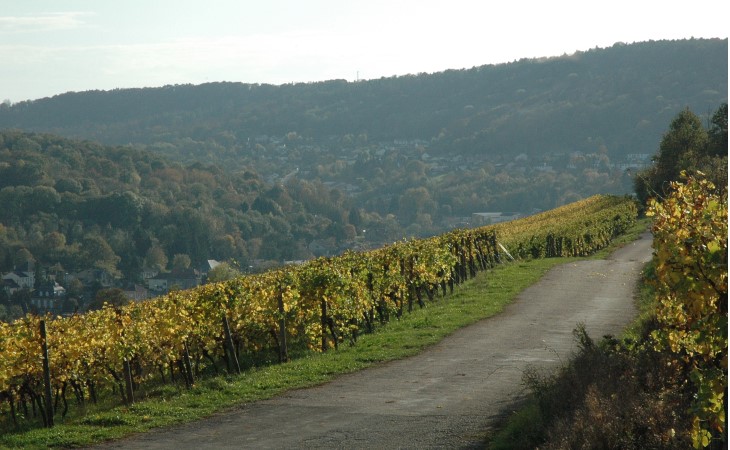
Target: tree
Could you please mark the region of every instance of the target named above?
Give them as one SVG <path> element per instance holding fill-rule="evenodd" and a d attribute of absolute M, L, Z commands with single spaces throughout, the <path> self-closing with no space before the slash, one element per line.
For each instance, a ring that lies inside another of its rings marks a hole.
<path fill-rule="evenodd" d="M 78 312 L 79 306 L 79 302 L 77 298 L 73 297 L 67 296 L 64 300 L 62 304 L 62 311 L 65 313 L 71 313 L 73 314 Z"/>
<path fill-rule="evenodd" d="M 11 305 L 8 311 L 8 321 L 12 321 L 20 318 L 24 316 L 24 311 L 23 309 L 20 305 L 14 304 L 12 305 Z"/>
<path fill-rule="evenodd" d="M 353 207 L 352 207 L 349 212 L 348 217 L 348 222 L 357 228 L 361 226 L 363 221 L 362 212 L 359 208 Z"/>
<path fill-rule="evenodd" d="M 222 262 L 217 266 L 209 271 L 207 276 L 208 282 L 214 283 L 229 280 L 235 278 L 241 275 L 240 270 L 232 264 L 226 262 Z"/>
<path fill-rule="evenodd" d="M 25 248 L 21 248 L 16 252 L 13 260 L 13 264 L 17 267 L 29 262 L 34 262 L 35 260 L 32 255 L 30 251 Z"/>
<path fill-rule="evenodd" d="M 55 188 L 57 192 L 62 193 L 67 192 L 75 194 L 80 194 L 83 189 L 82 185 L 76 180 L 72 178 L 60 178 L 55 184 Z"/>
<path fill-rule="evenodd" d="M 24 288 L 16 291 L 10 296 L 10 301 L 11 305 L 20 307 L 23 311 L 27 311 L 30 305 L 31 297 L 31 292 L 28 288 Z"/>
<path fill-rule="evenodd" d="M 117 266 L 120 260 L 111 247 L 103 237 L 99 235 L 92 234 L 83 238 L 81 245 L 81 262 L 87 267 L 99 268 L 107 271 L 113 275 L 118 275 L 119 273 Z"/>
<path fill-rule="evenodd" d="M 39 254 L 39 259 L 46 262 L 59 261 L 63 258 L 66 247 L 66 237 L 64 234 L 57 231 L 52 231 L 44 236 L 37 251 Z"/>
<path fill-rule="evenodd" d="M 170 225 L 174 224 L 175 233 L 161 238 L 163 242 L 168 254 L 172 254 L 179 253 L 189 255 L 192 260 L 199 261 L 206 259 L 209 255 L 210 247 L 211 231 L 215 229 L 215 226 L 211 219 L 201 212 L 195 209 L 185 207 L 172 210 L 164 220 Z"/>
<path fill-rule="evenodd" d="M 77 297 L 77 298 L 82 296 L 84 291 L 84 287 L 83 282 L 76 278 L 73 278 L 66 287 L 67 289 L 67 298 L 73 297 Z"/>
<path fill-rule="evenodd" d="M 31 195 L 27 199 L 26 208 L 29 208 L 29 212 L 33 213 L 38 211 L 49 212 L 54 212 L 57 205 L 60 204 L 61 197 L 53 187 L 45 186 L 37 186 L 33 188 Z"/>
<path fill-rule="evenodd" d="M 357 235 L 357 231 L 354 225 L 350 224 L 345 224 L 343 228 L 344 238 L 347 241 L 351 241 L 355 239 Z"/>
<path fill-rule="evenodd" d="M 406 226 L 416 221 L 419 214 L 430 214 L 436 211 L 436 205 L 426 187 L 409 188 L 401 197 L 399 202 L 401 223 Z"/>
<path fill-rule="evenodd" d="M 166 267 L 168 263 L 168 259 L 163 248 L 159 246 L 150 247 L 146 254 L 145 259 L 145 265 L 148 267 L 153 268 L 157 270 L 162 270 Z"/>
<path fill-rule="evenodd" d="M 213 240 L 212 245 L 213 255 L 217 258 L 225 259 L 228 258 L 232 258 L 236 256 L 237 247 L 235 238 L 229 234 L 225 234 L 225 235 L 217 237 Z"/>
<path fill-rule="evenodd" d="M 699 162 L 698 169 L 706 174 L 707 178 L 714 183 L 715 186 L 721 189 L 726 189 L 728 185 L 728 105 L 725 103 L 719 107 L 713 116 L 710 127 L 708 131 L 708 143 L 704 158 Z"/>
<path fill-rule="evenodd" d="M 186 269 L 190 267 L 191 263 L 191 258 L 186 254 L 176 254 L 173 256 L 172 265 L 173 269 Z"/>
<path fill-rule="evenodd" d="M 680 112 L 671 123 L 668 132 L 663 136 L 656 159 L 657 175 L 659 185 L 654 187 L 661 187 L 661 183 L 678 181 L 681 170 L 692 166 L 703 152 L 707 144 L 707 133 L 703 127 L 700 118 L 687 108 Z"/>
<path fill-rule="evenodd" d="M 713 115 L 708 135 L 709 135 L 708 155 L 716 156 L 727 156 L 728 152 L 728 104 L 724 102 Z"/>
<path fill-rule="evenodd" d="M 700 118 L 687 108 L 677 115 L 670 124 L 669 129 L 664 135 L 660 143 L 659 149 L 654 158 L 654 165 L 638 174 L 635 180 L 635 189 L 638 197 L 644 204 L 649 197 L 665 197 L 671 181 L 679 181 L 682 170 L 697 170 L 704 163 L 708 149 L 708 133 L 702 125 Z"/>
<path fill-rule="evenodd" d="M 89 305 L 89 309 L 101 309 L 105 302 L 113 306 L 118 307 L 123 306 L 129 303 L 129 300 L 121 289 L 117 288 L 111 288 L 107 289 L 102 289 L 98 290 L 93 300 Z"/>
<path fill-rule="evenodd" d="M 66 239 L 65 234 L 55 231 L 49 233 L 45 236 L 43 241 L 43 245 L 47 250 L 52 251 L 57 251 L 63 249 L 66 243 Z"/>

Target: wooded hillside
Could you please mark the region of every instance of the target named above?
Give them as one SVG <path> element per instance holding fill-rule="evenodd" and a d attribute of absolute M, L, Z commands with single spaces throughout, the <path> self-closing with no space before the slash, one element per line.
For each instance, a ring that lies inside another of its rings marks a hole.
<path fill-rule="evenodd" d="M 188 138 L 212 150 L 218 145 L 245 155 L 251 152 L 250 141 L 262 135 L 283 136 L 292 131 L 305 140 L 321 144 L 350 135 L 370 143 L 398 139 L 420 139 L 432 142 L 433 151 L 450 155 L 479 153 L 540 155 L 551 152 L 592 151 L 603 144 L 611 157 L 644 152 L 660 138 L 664 125 L 684 106 L 696 111 L 708 111 L 727 101 L 727 40 L 692 40 L 623 44 L 547 59 L 525 59 L 513 63 L 354 82 L 340 80 L 280 86 L 236 83 L 214 83 L 197 86 L 180 85 L 157 88 L 69 93 L 39 100 L 20 103 L 0 109 L 0 128 L 14 127 L 90 139 L 110 144 L 167 142 L 179 147 Z"/>
<path fill-rule="evenodd" d="M 161 270 L 196 268 L 208 259 L 236 260 L 245 272 L 266 261 L 277 264 L 285 260 L 307 259 L 315 255 L 339 252 L 342 245 L 364 245 L 352 223 L 369 228 L 373 239 L 397 239 L 397 234 L 378 234 L 381 217 L 350 209 L 346 197 L 322 184 L 296 180 L 286 186 L 266 184 L 254 170 L 228 173 L 215 166 L 198 163 L 185 167 L 145 151 L 66 139 L 51 135 L 0 131 L 0 275 L 34 261 L 36 285 L 53 278 L 68 287 L 68 276 L 87 269 L 102 270 L 121 281 L 142 283 L 144 267 Z M 0 288 L 0 304 L 4 302 L 7 291 Z M 322 240 L 318 248 L 309 245 Z"/>
<path fill-rule="evenodd" d="M 502 222 L 599 194 L 632 193 L 635 173 L 648 166 L 668 122 L 686 107 L 698 113 L 696 123 L 710 123 L 712 115 L 727 99 L 727 39 L 648 42 L 587 51 L 555 58 L 521 60 L 514 63 L 355 82 L 339 80 L 281 86 L 229 83 L 70 93 L 34 101 L 0 105 L 0 272 L 4 273 L 32 259 L 39 263 L 38 280 L 52 270 L 65 273 L 93 268 L 105 270 L 128 281 L 141 281 L 141 269 L 152 266 L 165 270 L 213 259 L 236 261 L 245 267 L 339 253 L 347 248 L 373 248 L 407 237 L 436 235 L 452 229 Z"/>

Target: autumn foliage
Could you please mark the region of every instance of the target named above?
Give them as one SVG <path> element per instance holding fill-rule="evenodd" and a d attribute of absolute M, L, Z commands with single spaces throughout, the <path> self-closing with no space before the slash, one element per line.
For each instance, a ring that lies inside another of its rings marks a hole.
<path fill-rule="evenodd" d="M 728 218 L 727 189 L 720 193 L 712 183 L 695 177 L 688 177 L 685 183 L 674 182 L 669 196 L 661 202 L 651 200 L 648 214 L 655 217 L 654 231 L 654 246 L 656 254 L 656 274 L 655 287 L 658 297 L 656 315 L 659 327 L 652 335 L 657 350 L 671 353 L 674 362 L 687 376 L 694 390 L 694 400 L 691 406 L 693 421 L 691 428 L 692 439 L 696 448 L 706 447 L 716 438 L 726 439 L 728 341 L 727 336 L 727 302 Z"/>
<path fill-rule="evenodd" d="M 514 257 L 537 257 L 587 254 L 601 248 L 635 221 L 636 207 L 630 198 L 598 196 L 508 224 L 456 231 L 429 239 L 400 242 L 368 253 L 348 253 L 338 257 L 316 259 L 300 266 L 289 266 L 258 275 L 245 276 L 184 291 L 175 291 L 156 299 L 119 306 L 106 304 L 102 309 L 71 317 L 55 318 L 30 315 L 10 323 L 0 323 L 0 411 L 14 418 L 44 407 L 41 344 L 38 325 L 43 318 L 47 325 L 52 390 L 56 405 L 66 414 L 68 396 L 83 404 L 103 392 L 115 392 L 128 404 L 131 391 L 147 384 L 183 380 L 190 386 L 199 377 L 218 372 L 223 365 L 239 358 L 246 366 L 287 359 L 287 348 L 294 353 L 335 350 L 341 344 L 354 345 L 360 335 L 450 292 L 459 283 L 507 259 L 503 246 Z M 20 405 L 23 414 L 16 414 L 16 405 Z M 125 386 L 131 376 L 132 387 Z"/>

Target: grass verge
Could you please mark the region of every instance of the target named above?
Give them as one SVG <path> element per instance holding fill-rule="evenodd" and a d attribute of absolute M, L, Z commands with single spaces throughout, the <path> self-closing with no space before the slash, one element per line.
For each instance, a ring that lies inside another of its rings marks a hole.
<path fill-rule="evenodd" d="M 551 268 L 559 264 L 577 260 L 577 258 L 555 258 L 515 262 L 481 274 L 456 288 L 453 294 L 429 303 L 424 309 L 420 309 L 369 334 L 361 336 L 356 345 L 325 353 L 312 353 L 288 363 L 251 369 L 239 376 L 220 376 L 201 380 L 190 390 L 180 386 L 166 385 L 150 391 L 145 397 L 131 406 L 110 406 L 102 401 L 97 405 L 88 405 L 85 410 L 72 406 L 69 415 L 64 419 L 57 417 L 54 429 L 28 428 L 14 429 L 7 419 L 0 427 L 0 447 L 29 449 L 56 447 L 70 448 L 88 445 L 147 431 L 154 428 L 193 421 L 242 404 L 273 397 L 288 390 L 307 387 L 324 383 L 341 374 L 352 372 L 383 362 L 414 355 L 458 329 L 497 314 L 524 289 L 537 281 Z M 628 235 L 617 240 L 612 249 L 634 239 L 645 229 L 646 225 L 637 227 Z"/>

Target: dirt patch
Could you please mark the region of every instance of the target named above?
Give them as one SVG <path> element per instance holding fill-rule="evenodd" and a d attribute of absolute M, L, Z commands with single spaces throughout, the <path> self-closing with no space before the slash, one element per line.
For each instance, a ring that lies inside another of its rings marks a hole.
<path fill-rule="evenodd" d="M 576 347 L 572 332 L 579 323 L 584 324 L 590 336 L 597 339 L 606 334 L 617 334 L 636 316 L 633 293 L 643 265 L 651 259 L 651 236 L 647 233 L 638 240 L 618 250 L 607 259 L 576 262 L 554 268 L 537 283 L 524 291 L 502 314 L 458 331 L 419 355 L 343 376 L 334 381 L 318 387 L 293 391 L 273 399 L 249 404 L 204 420 L 109 443 L 97 448 L 161 449 L 284 448 L 479 448 L 487 432 L 513 403 L 523 396 L 522 373 L 529 367 L 550 371 L 568 360 Z"/>

